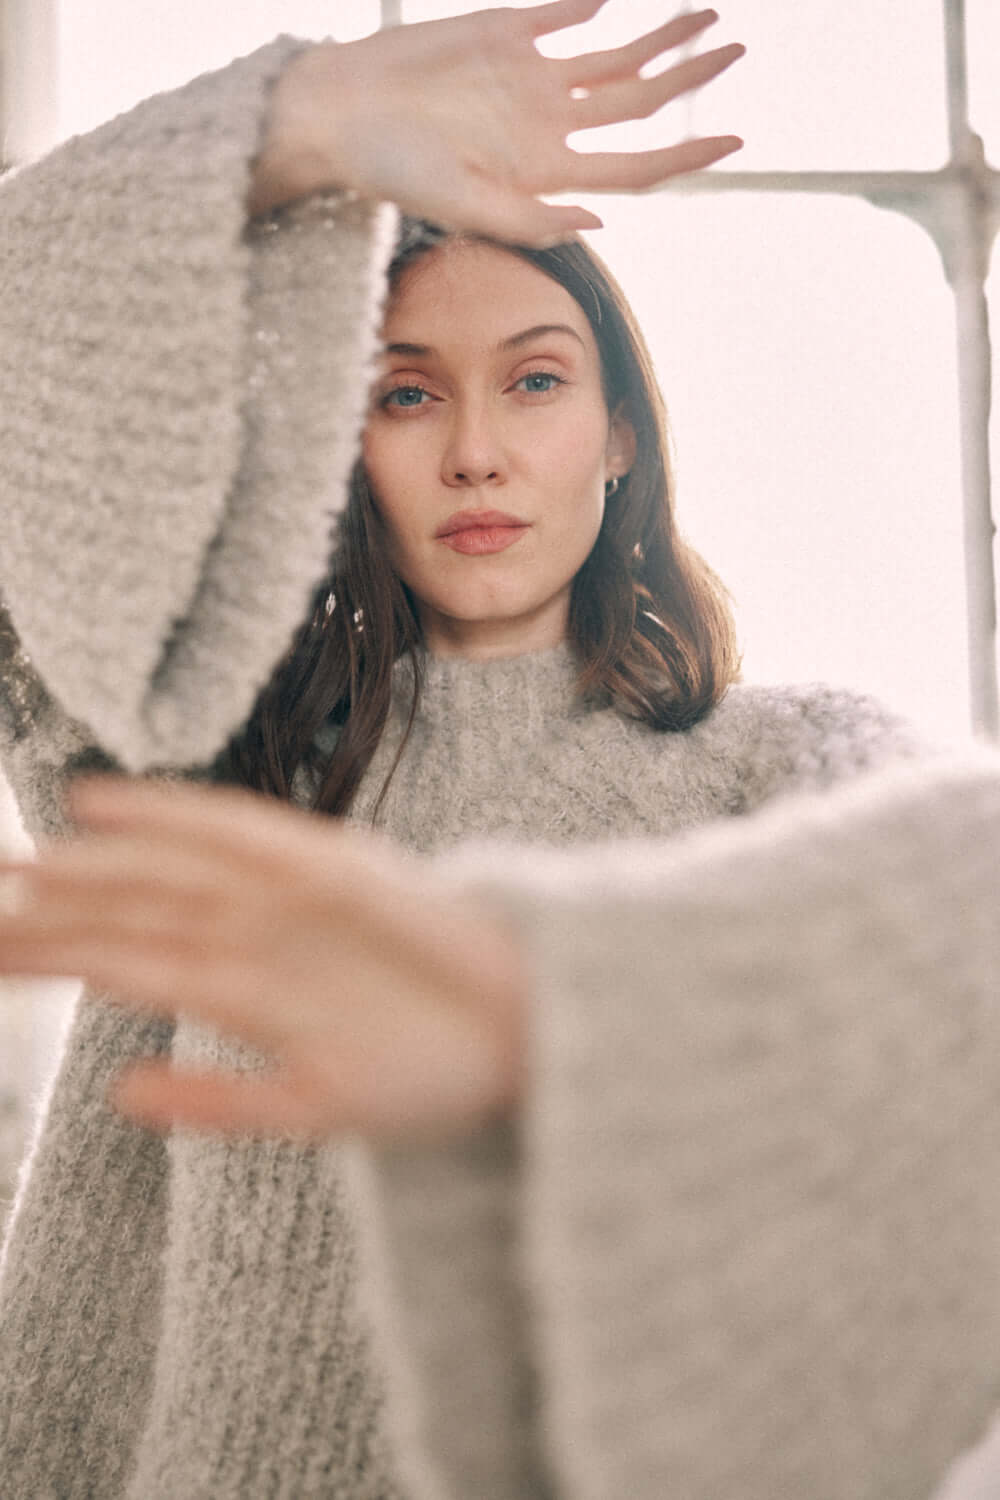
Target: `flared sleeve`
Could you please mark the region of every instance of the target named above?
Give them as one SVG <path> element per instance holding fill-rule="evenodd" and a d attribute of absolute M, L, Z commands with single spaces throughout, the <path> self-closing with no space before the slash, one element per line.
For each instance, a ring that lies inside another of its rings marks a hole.
<path fill-rule="evenodd" d="M 53 734 L 74 754 L 91 741 L 129 772 L 208 763 L 246 718 L 328 571 L 345 487 L 359 446 L 388 264 L 399 218 L 393 206 L 334 191 L 248 227 L 245 202 L 271 84 L 301 43 L 282 38 L 248 57 L 143 104 L 0 181 L 0 615 L 1 757 L 30 823 L 46 820 L 32 789 L 33 763 L 53 760 Z"/>
<path fill-rule="evenodd" d="M 360 433 L 396 209 L 332 192 L 248 227 L 244 202 L 272 81 L 301 44 L 283 37 L 261 51 L 142 105 L 0 181 L 0 753 L 27 830 L 37 841 L 69 832 L 62 796 L 68 774 L 92 766 L 179 772 L 209 762 L 244 720 L 326 575 Z M 165 1142 L 110 1109 L 107 1086 L 133 1059 L 171 1054 L 174 1023 L 133 1015 L 86 989 L 77 1004 L 22 1172 L 0 1265 L 0 1490 L 13 1500 L 124 1495 L 154 1389 L 154 1365 L 162 1343 L 164 1252 L 170 1237 L 170 1173 Z"/>
<path fill-rule="evenodd" d="M 532 983 L 529 1089 L 517 1129 L 519 1164 L 512 1257 L 535 1373 L 540 1456 L 534 1491 L 574 1500 L 635 1499 L 929 1500 L 955 1457 L 977 1440 L 1000 1401 L 1000 916 L 1000 756 L 972 746 L 926 761 L 890 766 L 824 793 L 803 793 L 672 841 L 642 840 L 542 852 L 490 841 L 464 845 L 434 860 L 438 871 L 503 915 L 524 946 Z M 433 1448 L 447 1394 L 426 1365 L 427 1443 Z M 463 1429 L 496 1417 L 474 1386 L 461 1392 Z M 473 1288 L 478 1249 L 467 1267 L 456 1235 L 448 1269 L 453 1288 Z M 435 1211 L 462 1220 L 459 1187 Z M 440 1454 L 462 1494 L 454 1450 Z"/>

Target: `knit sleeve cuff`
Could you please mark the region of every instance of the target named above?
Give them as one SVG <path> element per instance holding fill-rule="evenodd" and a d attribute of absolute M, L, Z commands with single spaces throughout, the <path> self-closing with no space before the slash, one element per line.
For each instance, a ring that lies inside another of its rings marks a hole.
<path fill-rule="evenodd" d="M 389 259 L 399 217 L 394 206 L 335 192 L 307 202 L 257 227 L 247 225 L 245 201 L 270 86 L 301 43 L 285 37 L 228 67 L 153 98 L 0 183 L 0 386 L 6 394 L 0 412 L 0 590 L 27 659 L 56 701 L 130 771 L 208 763 L 246 718 L 329 569 L 336 522 L 358 447 Z"/>
<path fill-rule="evenodd" d="M 749 818 L 712 826 L 671 844 L 648 840 L 546 853 L 484 842 L 460 847 L 435 865 L 504 916 L 521 939 L 533 982 L 529 1092 L 522 1117 L 516 1258 L 536 1368 L 543 1447 L 560 1491 L 587 1500 L 609 1495 L 764 1500 L 789 1493 L 838 1500 L 907 1500 L 932 1493 L 951 1460 L 979 1436 L 996 1403 L 996 1353 L 1000 1340 L 996 1252 L 1000 1237 L 1000 1112 L 995 1105 L 1000 1054 L 998 876 L 1000 865 L 1000 758 L 970 750 L 933 763 L 895 766 L 823 795 L 798 795 Z M 464 1281 L 461 1244 L 451 1246 L 456 1296 Z"/>

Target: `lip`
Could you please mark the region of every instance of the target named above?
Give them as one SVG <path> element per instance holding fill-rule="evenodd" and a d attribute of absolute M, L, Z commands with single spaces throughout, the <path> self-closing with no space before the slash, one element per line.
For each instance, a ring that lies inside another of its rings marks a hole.
<path fill-rule="evenodd" d="M 473 556 L 480 556 L 504 551 L 523 536 L 529 528 L 525 526 L 505 527 L 467 528 L 448 534 L 440 539 L 442 544 L 457 552 Z"/>
<path fill-rule="evenodd" d="M 464 510 L 454 514 L 438 528 L 435 534 L 436 538 L 443 538 L 458 532 L 480 529 L 509 527 L 524 528 L 530 524 L 521 518 L 494 510 Z"/>

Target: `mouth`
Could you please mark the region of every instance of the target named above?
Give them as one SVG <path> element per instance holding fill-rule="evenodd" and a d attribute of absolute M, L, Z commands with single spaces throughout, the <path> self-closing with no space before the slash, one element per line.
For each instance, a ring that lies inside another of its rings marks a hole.
<path fill-rule="evenodd" d="M 510 514 L 492 510 L 481 511 L 465 510 L 454 514 L 437 529 L 435 536 L 439 539 L 444 539 L 451 535 L 469 531 L 507 529 L 525 530 L 530 523 L 519 517 Z"/>
<path fill-rule="evenodd" d="M 515 526 L 469 527 L 448 533 L 440 538 L 441 542 L 455 551 L 468 555 L 481 555 L 499 552 L 505 550 L 517 541 L 530 529 L 528 525 Z"/>

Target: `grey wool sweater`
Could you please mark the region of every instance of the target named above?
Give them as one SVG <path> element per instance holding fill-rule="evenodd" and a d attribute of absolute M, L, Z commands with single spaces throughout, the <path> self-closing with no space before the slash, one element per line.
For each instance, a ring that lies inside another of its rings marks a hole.
<path fill-rule="evenodd" d="M 146 1132 L 108 1110 L 104 1090 L 131 1058 L 158 1053 L 251 1069 L 260 1059 L 206 1028 L 133 1014 L 88 989 L 80 999 L 22 1171 L 0 1271 L 0 1491 L 7 1500 L 931 1500 L 1000 1404 L 1000 1017 L 997 1006 L 1000 760 L 981 746 L 929 750 L 877 702 L 832 687 L 736 687 L 692 730 L 667 735 L 576 699 L 574 650 L 569 644 L 490 664 L 428 657 L 424 702 L 378 823 L 443 877 L 494 902 L 519 932 L 532 980 L 528 1090 L 518 1117 L 433 1148 L 336 1139 L 319 1146 Z M 112 764 L 133 774 L 196 775 L 245 719 L 323 578 L 360 433 L 398 211 L 336 192 L 250 229 L 242 206 L 271 81 L 297 44 L 287 39 L 143 105 L 0 183 L 0 755 L 29 831 L 42 843 L 70 833 L 61 793 L 77 769 Z M 367 822 L 402 732 L 411 668 L 398 662 L 391 716 L 350 815 Z"/>

